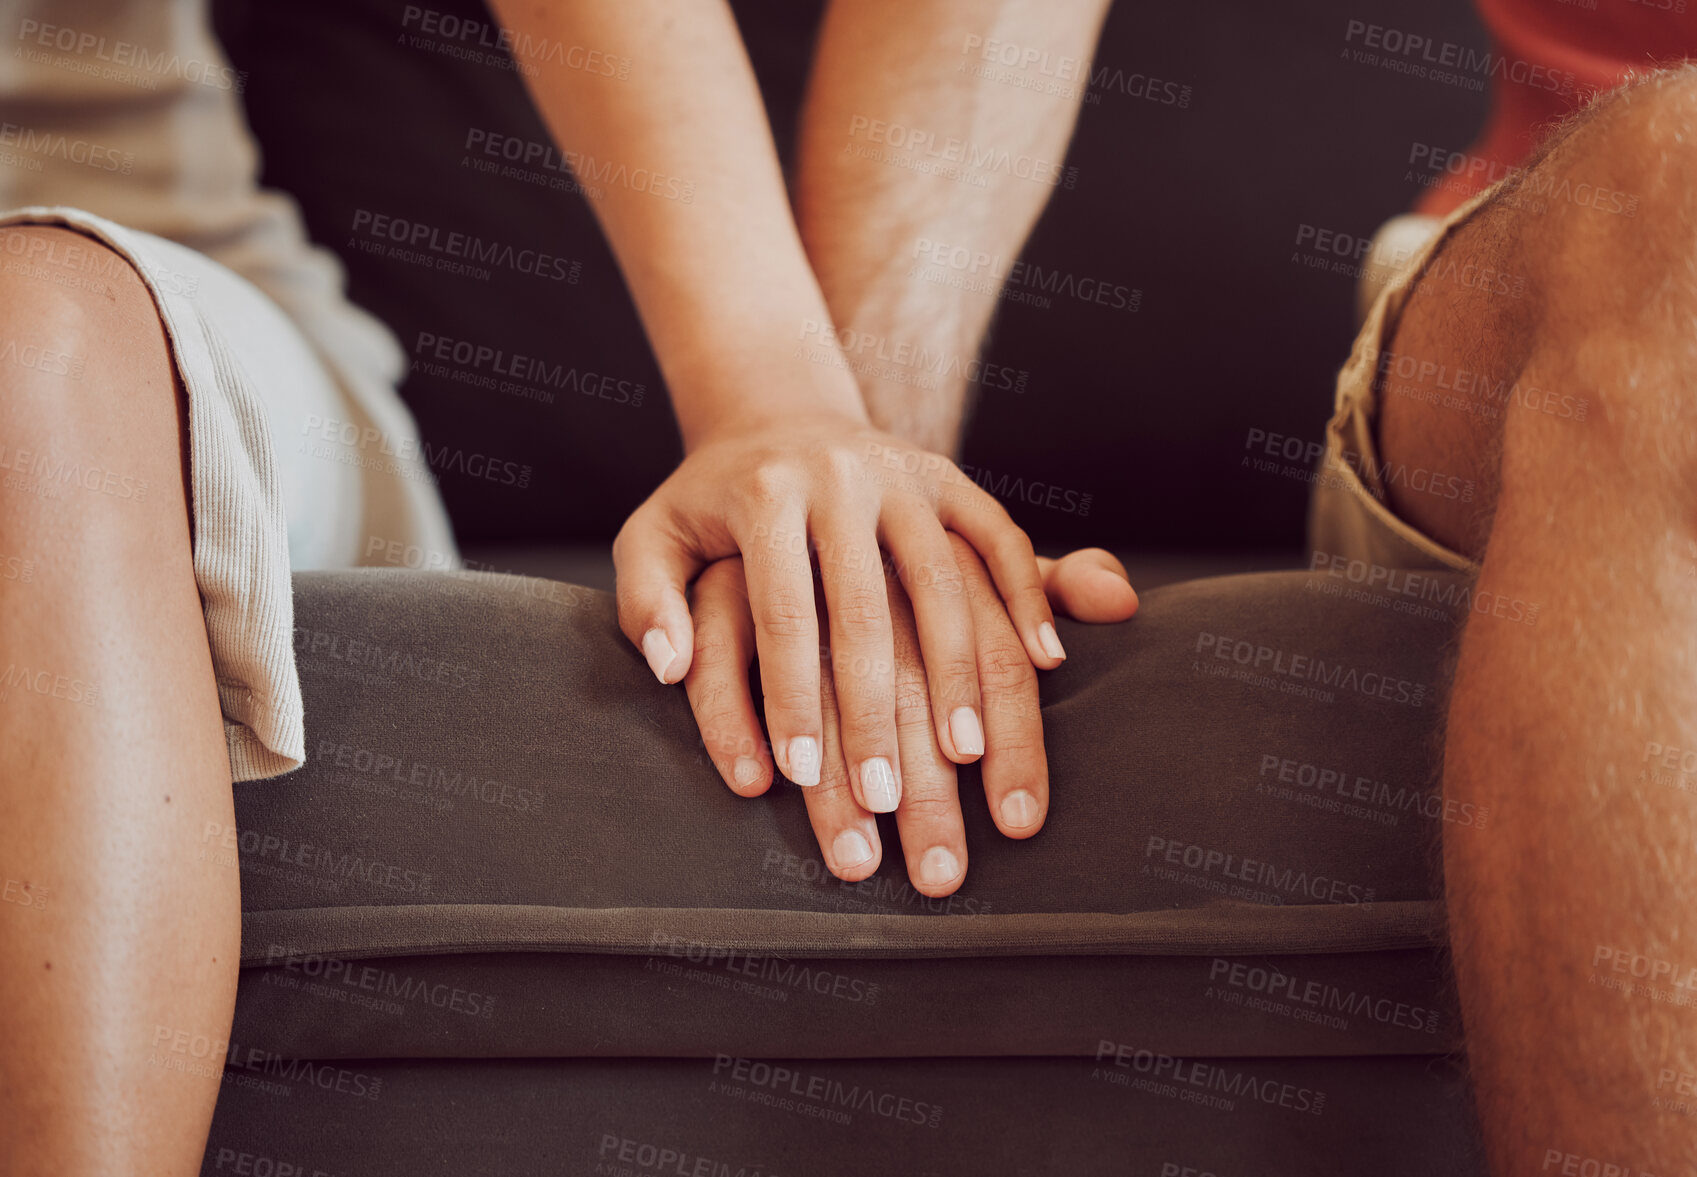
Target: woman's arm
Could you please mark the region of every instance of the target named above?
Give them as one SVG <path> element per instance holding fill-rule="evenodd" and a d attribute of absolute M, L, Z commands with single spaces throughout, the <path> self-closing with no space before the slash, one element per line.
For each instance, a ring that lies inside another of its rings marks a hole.
<path fill-rule="evenodd" d="M 688 452 L 685 462 L 628 521 L 615 546 L 621 626 L 666 683 L 684 677 L 694 645 L 685 587 L 706 561 L 743 554 L 773 751 L 781 771 L 800 784 L 817 783 L 821 756 L 819 630 L 812 585 L 812 556 L 819 559 L 850 773 L 900 785 L 893 696 L 893 639 L 881 555 L 888 552 L 915 608 L 939 746 L 953 761 L 973 761 L 984 752 L 974 630 L 945 528 L 963 535 L 986 560 L 1029 656 L 1041 667 L 1059 665 L 1043 644 L 1050 613 L 1029 541 L 998 505 L 945 460 L 872 428 L 795 228 L 758 92 L 729 10 L 723 3 L 661 0 L 496 0 L 519 45 L 576 44 L 633 62 L 627 78 L 609 77 L 542 58 L 527 81 L 560 146 L 569 153 L 675 175 L 694 184 L 689 204 L 612 184 L 595 207 L 629 284 L 672 394 Z"/>

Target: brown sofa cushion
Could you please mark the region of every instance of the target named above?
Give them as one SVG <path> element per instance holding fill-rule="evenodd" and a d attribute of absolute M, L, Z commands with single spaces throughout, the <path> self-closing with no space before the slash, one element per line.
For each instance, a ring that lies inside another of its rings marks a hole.
<path fill-rule="evenodd" d="M 926 900 L 907 885 L 896 853 L 868 883 L 848 887 L 824 872 L 796 790 L 786 785 L 753 802 L 731 796 L 705 758 L 682 690 L 660 687 L 614 625 L 610 597 L 584 588 L 516 577 L 368 571 L 296 576 L 297 644 L 307 704 L 309 763 L 291 776 L 237 786 L 237 831 L 207 830 L 206 851 L 241 861 L 245 958 L 234 1038 L 256 1049 L 294 1058 L 416 1057 L 1096 1055 L 1102 1048 L 1214 1057 L 1445 1054 L 1460 1040 L 1442 959 L 1434 854 L 1441 828 L 1471 837 L 1486 815 L 1446 813 L 1435 797 L 1437 694 L 1450 626 L 1326 594 L 1324 579 L 1297 571 L 1193 582 L 1150 592 L 1134 622 L 1106 628 L 1062 624 L 1070 661 L 1042 685 L 1055 802 L 1045 831 L 1024 844 L 1001 839 L 990 823 L 975 772 L 961 773 L 972 860 L 968 883 L 948 902 Z"/>

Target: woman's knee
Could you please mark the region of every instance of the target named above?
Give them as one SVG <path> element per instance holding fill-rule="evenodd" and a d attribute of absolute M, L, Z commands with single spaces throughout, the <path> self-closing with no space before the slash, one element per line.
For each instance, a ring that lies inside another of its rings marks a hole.
<path fill-rule="evenodd" d="M 56 503 L 55 514 L 98 505 L 115 509 L 181 494 L 186 417 L 163 324 L 145 282 L 125 257 L 94 239 L 56 226 L 20 225 L 0 228 L 0 516 Z"/>

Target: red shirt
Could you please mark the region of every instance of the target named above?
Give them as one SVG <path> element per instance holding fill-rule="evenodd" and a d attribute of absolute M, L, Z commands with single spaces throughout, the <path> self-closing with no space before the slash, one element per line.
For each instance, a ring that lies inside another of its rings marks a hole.
<path fill-rule="evenodd" d="M 1419 211 L 1441 216 L 1527 157 L 1551 125 L 1599 93 L 1616 87 L 1632 73 L 1697 57 L 1697 0 L 1478 0 L 1478 7 L 1493 40 L 1492 112 L 1471 153 L 1491 164 L 1429 190 L 1418 204 Z"/>

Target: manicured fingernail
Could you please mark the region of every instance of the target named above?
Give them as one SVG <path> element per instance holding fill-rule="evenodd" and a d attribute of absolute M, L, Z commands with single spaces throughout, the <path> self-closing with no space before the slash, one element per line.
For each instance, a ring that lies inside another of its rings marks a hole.
<path fill-rule="evenodd" d="M 642 641 L 642 650 L 651 669 L 662 684 L 668 684 L 666 673 L 676 656 L 676 651 L 663 629 L 656 627 L 645 632 Z"/>
<path fill-rule="evenodd" d="M 899 790 L 892 767 L 887 759 L 879 756 L 865 760 L 860 767 L 860 781 L 867 808 L 872 812 L 883 813 L 895 811 L 899 802 Z"/>
<path fill-rule="evenodd" d="M 799 786 L 809 787 L 816 786 L 820 780 L 820 758 L 818 744 L 814 737 L 796 737 L 789 741 L 787 758 L 788 766 L 786 774 L 792 782 Z"/>
<path fill-rule="evenodd" d="M 1039 626 L 1038 633 L 1039 643 L 1044 652 L 1051 658 L 1066 659 L 1066 653 L 1059 639 L 1056 631 L 1052 623 L 1045 621 Z"/>
<path fill-rule="evenodd" d="M 976 711 L 969 707 L 959 707 L 952 712 L 949 721 L 949 729 L 957 754 L 963 756 L 971 756 L 982 755 L 984 751 L 984 737 L 982 727 Z"/>
<path fill-rule="evenodd" d="M 873 857 L 873 851 L 870 842 L 859 830 L 850 829 L 842 832 L 834 840 L 832 846 L 833 857 L 838 870 L 848 870 L 865 863 Z"/>
<path fill-rule="evenodd" d="M 933 886 L 942 886 L 955 880 L 960 875 L 960 866 L 957 858 L 949 849 L 940 846 L 929 849 L 921 859 L 919 871 L 921 882 Z"/>
<path fill-rule="evenodd" d="M 1024 790 L 1015 790 L 1002 799 L 999 810 L 1003 825 L 1009 829 L 1022 830 L 1036 824 L 1041 813 L 1035 797 L 1029 792 Z"/>
<path fill-rule="evenodd" d="M 760 779 L 763 773 L 763 767 L 760 761 L 751 757 L 743 756 L 737 758 L 733 767 L 733 777 L 737 784 L 745 787 L 751 785 Z"/>

